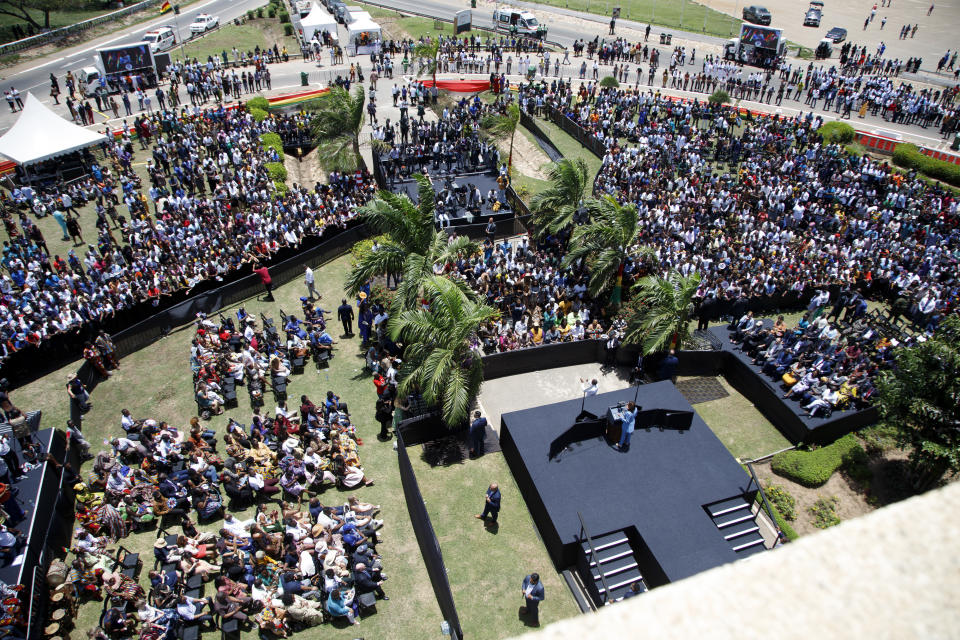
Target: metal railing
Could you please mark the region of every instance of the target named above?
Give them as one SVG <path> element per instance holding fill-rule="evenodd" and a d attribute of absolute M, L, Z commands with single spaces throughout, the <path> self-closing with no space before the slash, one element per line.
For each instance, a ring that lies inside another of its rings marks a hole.
<path fill-rule="evenodd" d="M 746 462 L 745 464 L 751 476 L 751 481 L 747 488 L 747 492 L 755 482 L 765 510 L 777 532 L 777 539 L 774 543 L 774 547 L 778 545 L 781 539 L 780 535 L 781 531 L 776 518 L 761 485 L 751 462 Z"/>
<path fill-rule="evenodd" d="M 137 3 L 112 12 L 70 25 L 48 31 L 12 42 L 0 45 L 0 56 L 8 54 L 57 41 L 72 34 L 76 34 L 109 21 L 131 14 L 160 3 L 160 0 L 144 0 Z"/>
<path fill-rule="evenodd" d="M 603 598 L 604 605 L 608 603 L 608 598 L 610 593 L 610 589 L 606 581 L 604 572 L 595 548 L 585 522 L 581 513 L 578 510 L 577 514 L 581 524 L 580 537 L 586 541 L 590 549 L 590 560 L 596 565 L 599 576 L 604 589 Z M 588 569 L 589 572 L 589 564 Z"/>

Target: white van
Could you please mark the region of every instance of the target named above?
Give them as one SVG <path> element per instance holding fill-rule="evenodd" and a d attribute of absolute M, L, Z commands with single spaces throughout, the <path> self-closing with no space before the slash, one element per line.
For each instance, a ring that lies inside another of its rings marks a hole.
<path fill-rule="evenodd" d="M 176 37 L 174 28 L 170 26 L 160 26 L 144 34 L 143 41 L 148 42 L 152 52 L 164 51 L 176 45 Z"/>
<path fill-rule="evenodd" d="M 543 38 L 546 33 L 546 27 L 540 24 L 537 19 L 531 12 L 514 9 L 507 7 L 500 7 L 494 11 L 492 18 L 495 26 L 498 30 L 505 31 L 522 35 L 528 35 Z"/>

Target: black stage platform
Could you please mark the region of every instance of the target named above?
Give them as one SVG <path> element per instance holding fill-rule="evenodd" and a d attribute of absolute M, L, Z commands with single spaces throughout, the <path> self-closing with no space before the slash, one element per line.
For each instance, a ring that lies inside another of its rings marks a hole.
<path fill-rule="evenodd" d="M 750 357 L 737 349 L 738 345 L 730 340 L 731 331 L 724 327 L 715 327 L 708 330 L 721 345 L 726 357 L 725 375 L 729 381 L 743 393 L 783 431 L 788 438 L 795 442 L 829 442 L 845 434 L 876 422 L 878 415 L 874 408 L 859 410 L 847 409 L 833 412 L 830 417 L 812 417 L 805 415 L 800 402 L 782 398 L 781 381 L 772 379 L 761 371 L 760 367 L 753 364 Z M 772 321 L 764 320 L 767 327 L 772 326 Z"/>
<path fill-rule="evenodd" d="M 486 173 L 473 173 L 449 176 L 428 175 L 438 196 L 445 202 L 443 206 L 438 205 L 435 220 L 436 224 L 441 227 L 486 223 L 491 216 L 495 220 L 508 219 L 513 217 L 513 211 L 507 203 L 504 195 L 496 181 L 497 176 Z M 395 193 L 407 195 L 415 204 L 419 202 L 418 184 L 414 179 L 399 181 L 388 181 L 388 189 Z M 471 210 L 467 205 L 466 190 L 472 190 L 474 186 L 479 188 L 483 202 Z M 498 211 L 493 211 L 494 201 L 489 199 L 488 194 L 492 190 L 499 204 Z M 448 220 L 439 219 L 441 211 L 447 214 Z M 453 198 L 447 201 L 448 191 L 453 191 Z"/>
<path fill-rule="evenodd" d="M 727 501 L 752 502 L 756 488 L 751 489 L 749 476 L 695 412 L 690 430 L 636 429 L 628 452 L 620 453 L 605 442 L 599 424 L 576 429 L 585 432 L 570 438 L 568 432 L 581 408 L 581 399 L 577 399 L 502 415 L 500 439 L 503 451 L 558 571 L 578 563 L 581 524 L 577 512 L 581 514 L 593 539 L 624 530 L 638 559 L 643 580 L 650 586 L 671 582 L 737 559 L 741 555 L 721 531 L 708 506 Z M 636 403 L 643 408 L 694 412 L 691 406 L 670 381 L 641 385 Z M 636 387 L 589 397 L 585 408 L 602 417 L 609 406 L 635 399 Z M 551 459 L 551 444 L 558 438 L 577 440 Z M 749 552 L 763 550 L 760 544 Z"/>

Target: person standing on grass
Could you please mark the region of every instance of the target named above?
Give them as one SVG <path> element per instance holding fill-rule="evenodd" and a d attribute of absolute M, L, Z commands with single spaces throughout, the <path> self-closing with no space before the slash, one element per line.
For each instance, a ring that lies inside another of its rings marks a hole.
<path fill-rule="evenodd" d="M 304 278 L 304 282 L 308 292 L 309 300 L 312 301 L 321 297 L 317 295 L 315 288 L 315 279 L 313 270 L 308 265 L 305 269 Z"/>
<path fill-rule="evenodd" d="M 258 262 L 253 262 L 253 272 L 258 275 L 265 289 L 266 295 L 264 300 L 268 302 L 273 302 L 274 298 L 272 292 L 272 279 L 266 266 L 260 266 Z"/>
<path fill-rule="evenodd" d="M 486 492 L 484 508 L 481 514 L 476 514 L 475 518 L 482 520 L 486 520 L 488 515 L 490 515 L 490 524 L 496 524 L 501 505 L 501 494 L 497 483 L 491 483 Z"/>
<path fill-rule="evenodd" d="M 352 327 L 352 323 L 355 314 L 351 305 L 347 303 L 346 299 L 342 299 L 342 304 L 338 307 L 337 314 L 338 318 L 342 323 L 344 330 L 344 334 L 348 337 L 353 335 Z"/>
<path fill-rule="evenodd" d="M 539 603 L 545 599 L 545 591 L 543 586 L 537 573 L 531 573 L 523 579 L 521 591 L 524 598 L 525 606 L 521 607 L 520 613 L 525 614 L 529 614 L 533 619 L 535 624 L 539 625 Z"/>
<path fill-rule="evenodd" d="M 481 412 L 478 410 L 474 412 L 474 419 L 471 423 L 469 431 L 470 444 L 469 451 L 470 455 L 478 457 L 483 455 L 484 451 L 484 444 L 486 437 L 486 433 L 487 419 L 483 418 Z M 497 519 L 494 516 L 494 521 Z"/>

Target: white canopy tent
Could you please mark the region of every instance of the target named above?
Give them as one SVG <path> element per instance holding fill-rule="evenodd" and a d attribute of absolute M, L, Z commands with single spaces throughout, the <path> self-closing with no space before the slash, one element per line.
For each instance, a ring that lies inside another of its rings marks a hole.
<path fill-rule="evenodd" d="M 356 48 L 355 54 L 360 54 L 377 53 L 382 39 L 382 30 L 380 25 L 370 19 L 362 18 L 347 25 L 348 31 L 348 46 Z"/>
<path fill-rule="evenodd" d="M 28 92 L 23 110 L 15 124 L 0 139 L 0 153 L 21 165 L 26 166 L 59 156 L 103 142 L 108 138 L 102 134 L 94 132 L 66 120 L 52 111 Z"/>
<path fill-rule="evenodd" d="M 328 31 L 335 41 L 338 39 L 338 30 L 336 20 L 325 10 L 319 5 L 314 3 L 310 13 L 300 21 L 304 40 L 308 42 L 312 39 L 315 33 L 322 34 L 324 30 Z"/>

